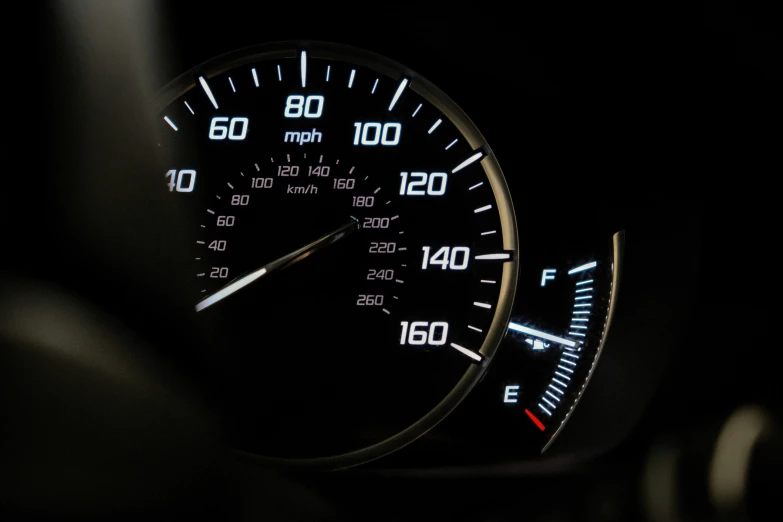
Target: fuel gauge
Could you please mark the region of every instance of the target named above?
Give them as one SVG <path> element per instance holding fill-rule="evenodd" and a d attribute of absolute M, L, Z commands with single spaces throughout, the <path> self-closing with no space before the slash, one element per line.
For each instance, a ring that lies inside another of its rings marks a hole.
<path fill-rule="evenodd" d="M 598 249 L 598 255 L 573 254 L 568 260 L 548 260 L 549 264 L 529 268 L 520 279 L 518 298 L 503 348 L 504 355 L 501 379 L 495 385 L 495 401 L 502 402 L 502 407 L 522 425 L 522 430 L 540 431 L 541 452 L 545 451 L 565 424 L 580 398 L 600 357 L 612 317 L 617 290 L 624 234 L 620 232 L 613 236 L 610 248 Z"/>

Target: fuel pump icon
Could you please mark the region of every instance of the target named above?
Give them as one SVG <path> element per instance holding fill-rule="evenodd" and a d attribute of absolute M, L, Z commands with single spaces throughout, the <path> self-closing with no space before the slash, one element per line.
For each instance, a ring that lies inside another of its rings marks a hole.
<path fill-rule="evenodd" d="M 551 343 L 544 343 L 543 341 L 536 339 L 532 339 L 528 338 L 524 340 L 528 344 L 532 346 L 533 350 L 542 350 L 549 347 Z"/>

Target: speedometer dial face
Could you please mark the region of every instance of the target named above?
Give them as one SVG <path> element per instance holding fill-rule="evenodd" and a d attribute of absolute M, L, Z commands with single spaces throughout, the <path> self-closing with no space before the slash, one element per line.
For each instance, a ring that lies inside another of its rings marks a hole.
<path fill-rule="evenodd" d="M 174 82 L 164 94 L 160 123 L 161 145 L 167 156 L 166 188 L 193 213 L 193 252 L 182 268 L 191 273 L 193 308 L 210 349 L 203 359 L 211 369 L 233 447 L 256 455 L 346 466 L 383 455 L 415 439 L 448 414 L 483 375 L 507 327 L 516 280 L 518 251 L 515 218 L 501 170 L 482 136 L 457 106 L 426 81 L 395 63 L 359 50 L 322 44 L 299 43 L 244 51 L 209 62 Z"/>

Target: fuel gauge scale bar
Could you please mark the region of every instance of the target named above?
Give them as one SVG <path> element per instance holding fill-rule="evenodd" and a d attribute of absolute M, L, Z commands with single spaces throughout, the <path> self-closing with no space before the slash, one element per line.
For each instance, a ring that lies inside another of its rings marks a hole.
<path fill-rule="evenodd" d="M 544 436 L 540 439 L 542 453 L 546 451 L 570 417 L 591 377 L 604 345 L 615 307 L 625 234 L 618 232 L 603 246 L 590 246 L 569 255 L 571 262 L 559 264 L 545 254 L 520 283 L 525 298 L 518 302 L 515 320 L 508 323 L 508 342 L 516 346 L 507 359 L 508 363 L 501 372 L 498 384 L 498 394 L 510 416 L 525 418 L 524 424 Z"/>

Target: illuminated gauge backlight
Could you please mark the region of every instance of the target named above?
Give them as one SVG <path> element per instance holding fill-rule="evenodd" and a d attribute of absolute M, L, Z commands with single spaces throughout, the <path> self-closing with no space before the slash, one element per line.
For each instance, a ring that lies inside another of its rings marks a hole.
<path fill-rule="evenodd" d="M 166 158 L 165 189 L 192 214 L 193 254 L 181 262 L 190 275 L 193 307 L 209 350 L 200 357 L 212 373 L 229 429 L 230 443 L 240 450 L 270 458 L 295 459 L 331 466 L 350 465 L 388 453 L 424 433 L 450 412 L 480 379 L 506 331 L 516 284 L 518 255 L 515 217 L 500 166 L 479 132 L 453 102 L 428 82 L 393 62 L 359 50 L 331 45 L 301 43 L 246 50 L 202 65 L 167 87 L 160 116 L 160 142 Z"/>

